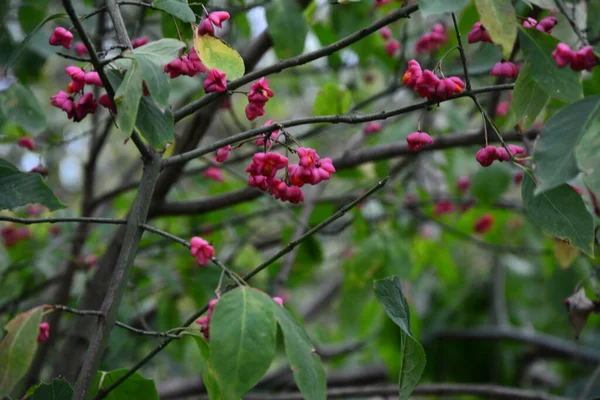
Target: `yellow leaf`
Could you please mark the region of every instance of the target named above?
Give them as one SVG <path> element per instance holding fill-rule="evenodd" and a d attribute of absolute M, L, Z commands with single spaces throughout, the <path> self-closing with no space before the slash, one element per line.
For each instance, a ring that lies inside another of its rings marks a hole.
<path fill-rule="evenodd" d="M 553 252 L 556 258 L 563 269 L 568 268 L 575 259 L 580 253 L 578 249 L 571 247 L 567 242 L 562 240 L 556 239 L 553 244 Z"/>
<path fill-rule="evenodd" d="M 238 52 L 222 40 L 210 35 L 198 35 L 197 30 L 197 26 L 193 25 L 194 38 L 193 43 L 197 54 L 207 69 L 216 69 L 226 73 L 227 80 L 230 81 L 237 79 L 243 76 L 245 71 L 244 61 Z"/>

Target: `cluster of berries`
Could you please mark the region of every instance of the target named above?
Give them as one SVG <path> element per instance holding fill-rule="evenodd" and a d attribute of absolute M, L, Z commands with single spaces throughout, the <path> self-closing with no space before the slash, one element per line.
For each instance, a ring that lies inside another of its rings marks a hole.
<path fill-rule="evenodd" d="M 455 95 L 463 92 L 465 85 L 461 79 L 454 76 L 440 79 L 430 70 L 423 70 L 418 62 L 414 59 L 409 61 L 407 70 L 402 78 L 402 82 L 419 94 L 420 97 L 426 98 L 431 101 L 438 101 L 447 99 Z"/>
<path fill-rule="evenodd" d="M 529 17 L 523 22 L 522 26 L 529 28 L 534 28 L 542 32 L 550 34 L 552 33 L 552 29 L 557 25 L 558 21 L 554 16 L 550 16 L 542 19 L 538 22 L 536 19 Z"/>
<path fill-rule="evenodd" d="M 446 29 L 444 25 L 440 24 L 435 24 L 430 32 L 423 34 L 417 41 L 415 49 L 416 53 L 431 53 L 437 50 L 448 41 L 448 37 Z"/>
<path fill-rule="evenodd" d="M 269 99 L 273 97 L 274 95 L 273 91 L 269 88 L 269 82 L 264 76 L 252 84 L 248 96 L 248 104 L 245 108 L 245 114 L 247 119 L 251 121 L 265 114 L 264 108 Z"/>
<path fill-rule="evenodd" d="M 164 72 L 168 73 L 171 79 L 184 75 L 192 77 L 198 73 L 202 73 L 206 72 L 206 67 L 202 63 L 195 50 L 193 47 L 188 56 L 183 55 L 167 64 L 164 68 Z"/>
<path fill-rule="evenodd" d="M 206 265 L 210 259 L 214 258 L 215 251 L 212 245 L 201 237 L 191 237 L 190 243 L 191 255 L 196 258 L 198 264 L 202 265 Z"/>
<path fill-rule="evenodd" d="M 597 63 L 597 58 L 592 47 L 590 46 L 586 46 L 576 51 L 572 50 L 566 43 L 559 43 L 551 55 L 555 60 L 557 65 L 562 68 L 568 65 L 575 71 L 582 71 L 584 70 L 591 71 Z"/>
<path fill-rule="evenodd" d="M 478 151 L 476 155 L 476 159 L 480 164 L 481 166 L 486 167 L 491 166 L 493 162 L 497 160 L 501 162 L 504 161 L 509 161 L 511 157 L 507 150 L 502 146 L 497 147 L 489 145 Z M 510 144 L 507 146 L 512 155 L 515 156 L 525 155 L 525 150 L 520 146 Z"/>

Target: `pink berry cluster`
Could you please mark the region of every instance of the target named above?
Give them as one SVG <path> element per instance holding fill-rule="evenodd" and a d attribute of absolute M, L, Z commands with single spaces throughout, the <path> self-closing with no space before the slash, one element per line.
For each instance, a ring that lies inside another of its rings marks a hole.
<path fill-rule="evenodd" d="M 493 162 L 497 160 L 501 162 L 504 161 L 509 161 L 511 158 L 508 152 L 505 148 L 501 146 L 497 147 L 489 145 L 479 150 L 476 155 L 476 159 L 482 167 L 487 167 L 493 164 Z M 508 147 L 513 156 L 521 156 L 525 155 L 525 151 L 523 147 L 509 144 Z"/>
<path fill-rule="evenodd" d="M 67 66 L 65 72 L 71 77 L 71 81 L 67 87 L 67 92 L 60 91 L 55 95 L 50 98 L 52 105 L 66 112 L 69 119 L 71 119 L 75 122 L 79 122 L 84 119 L 87 115 L 95 113 L 98 104 L 109 109 L 114 113 L 117 113 L 114 105 L 107 94 L 101 95 L 96 103 L 92 92 L 83 92 L 85 85 L 99 86 L 102 87 L 103 83 L 100 78 L 99 74 L 95 71 L 85 72 L 85 70 L 76 66 Z M 76 101 L 76 96 L 80 97 Z"/>
<path fill-rule="evenodd" d="M 469 43 L 471 44 L 479 42 L 483 42 L 494 43 L 490 36 L 488 32 L 481 22 L 476 22 L 469 33 L 467 38 Z"/>
<path fill-rule="evenodd" d="M 392 58 L 401 48 L 401 44 L 396 40 L 392 38 L 392 32 L 390 28 L 386 26 L 382 28 L 379 32 L 382 37 L 386 40 L 385 49 L 387 54 Z"/>
<path fill-rule="evenodd" d="M 39 342 L 45 342 L 49 339 L 50 335 L 50 327 L 49 323 L 45 322 L 41 322 L 39 328 L 39 332 L 37 340 Z"/>
<path fill-rule="evenodd" d="M 406 140 L 408 144 L 408 151 L 418 151 L 424 146 L 433 144 L 433 140 L 430 135 L 424 132 L 419 131 L 411 133 L 407 136 Z"/>
<path fill-rule="evenodd" d="M 445 26 L 441 24 L 435 24 L 430 32 L 423 34 L 418 40 L 416 44 L 415 51 L 418 53 L 429 53 L 433 52 L 437 50 L 448 41 L 448 37 Z"/>
<path fill-rule="evenodd" d="M 49 44 L 53 46 L 61 46 L 70 50 L 73 38 L 73 34 L 69 31 L 62 27 L 57 27 L 53 32 L 49 38 Z"/>
<path fill-rule="evenodd" d="M 19 242 L 32 238 L 32 233 L 28 227 L 17 227 L 11 224 L 11 225 L 5 227 L 0 230 L 0 235 L 2 237 L 5 247 L 10 248 L 16 246 Z"/>
<path fill-rule="evenodd" d="M 164 72 L 168 73 L 171 79 L 184 75 L 192 77 L 198 73 L 202 73 L 206 72 L 206 67 L 202 63 L 195 50 L 192 48 L 188 56 L 183 55 L 176 59 L 172 61 L 164 67 Z"/>
<path fill-rule="evenodd" d="M 196 258 L 198 264 L 202 265 L 206 265 L 210 259 L 214 258 L 215 251 L 212 245 L 201 237 L 191 237 L 190 243 L 191 255 Z"/>
<path fill-rule="evenodd" d="M 534 28 L 542 32 L 550 34 L 552 33 L 552 29 L 557 25 L 558 21 L 554 16 L 548 16 L 550 17 L 545 17 L 538 22 L 536 19 L 529 17 L 524 20 L 522 26 L 529 28 Z"/>
<path fill-rule="evenodd" d="M 490 75 L 498 77 L 515 78 L 518 76 L 519 71 L 519 67 L 515 64 L 509 61 L 502 60 L 495 64 L 490 73 Z"/>
<path fill-rule="evenodd" d="M 264 108 L 269 99 L 274 96 L 274 92 L 270 89 L 268 81 L 264 76 L 252 84 L 248 96 L 248 103 L 245 109 L 246 118 L 251 121 L 265 114 Z"/>
<path fill-rule="evenodd" d="M 572 50 L 566 43 L 559 43 L 556 48 L 552 53 L 552 57 L 555 59 L 557 65 L 562 68 L 568 65 L 575 71 L 581 71 L 586 70 L 591 72 L 598 61 L 593 49 L 591 46 L 586 46 L 576 51 Z"/>
<path fill-rule="evenodd" d="M 222 28 L 222 23 L 230 19 L 230 13 L 223 11 L 218 11 L 210 13 L 206 18 L 203 19 L 198 27 L 198 35 L 205 35 L 207 34 L 213 36 L 215 35 L 215 26 Z"/>
<path fill-rule="evenodd" d="M 414 59 L 409 61 L 407 70 L 402 78 L 402 82 L 419 94 L 420 97 L 426 98 L 431 101 L 438 101 L 447 99 L 455 95 L 463 92 L 465 85 L 461 79 L 454 76 L 440 79 L 431 71 L 427 69 L 423 70 L 418 62 Z"/>

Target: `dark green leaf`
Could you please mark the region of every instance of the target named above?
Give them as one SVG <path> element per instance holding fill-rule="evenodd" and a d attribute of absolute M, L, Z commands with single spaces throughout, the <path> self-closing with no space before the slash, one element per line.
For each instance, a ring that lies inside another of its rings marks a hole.
<path fill-rule="evenodd" d="M 155 0 L 152 4 L 153 7 L 163 10 L 168 13 L 180 19 L 185 22 L 189 23 L 193 23 L 196 19 L 194 14 L 192 10 L 188 5 L 187 0 Z"/>
<path fill-rule="evenodd" d="M 6 90 L 0 92 L 0 107 L 3 111 L 9 121 L 11 121 L 31 134 L 37 133 L 46 127 L 46 120 L 45 115 L 41 107 L 34 94 L 26 87 L 19 83 L 15 83 Z"/>
<path fill-rule="evenodd" d="M 597 120 L 595 124 L 584 134 L 577 149 L 577 159 L 582 169 L 585 173 L 583 180 L 587 188 L 588 188 L 599 197 L 600 195 L 600 120 Z"/>
<path fill-rule="evenodd" d="M 531 66 L 529 62 L 526 62 L 520 71 L 515 85 L 511 107 L 517 122 L 522 122 L 523 128 L 527 129 L 534 123 L 536 118 L 547 102 L 548 96 L 531 76 L 530 71 Z"/>
<path fill-rule="evenodd" d="M 588 97 L 565 107 L 552 116 L 544 125 L 533 157 L 537 167 L 536 174 L 540 182 L 536 192 L 537 194 L 556 187 L 576 177 L 580 171 L 576 156 L 576 149 L 583 135 L 600 116 L 600 95 Z"/>
<path fill-rule="evenodd" d="M 266 8 L 266 17 L 268 25 L 267 29 L 272 39 L 277 56 L 281 59 L 292 57 L 301 54 L 304 49 L 305 41 L 308 30 L 307 24 L 303 15 L 302 10 L 296 1 L 292 0 L 272 0 Z"/>
<path fill-rule="evenodd" d="M 42 318 L 42 307 L 37 307 L 26 312 L 19 314 L 5 325 L 4 329 L 8 332 L 0 343 L 0 398 L 8 396 L 12 390 L 26 373 L 33 359 L 38 346 L 37 338 L 39 334 L 39 328 Z"/>
<path fill-rule="evenodd" d="M 180 55 L 181 51 L 187 45 L 179 40 L 168 38 L 164 38 L 159 40 L 150 42 L 133 50 L 132 53 L 136 56 L 142 56 L 146 58 L 150 61 L 160 66 L 164 66 L 172 61 Z"/>
<path fill-rule="evenodd" d="M 146 84 L 153 100 L 160 106 L 167 107 L 168 105 L 170 87 L 168 75 L 164 72 L 163 67 L 151 61 L 151 59 L 144 55 L 138 55 L 134 54 L 135 58 L 138 62 L 141 68 L 144 81 Z"/>
<path fill-rule="evenodd" d="M 21 28 L 27 33 L 33 30 L 45 17 L 49 4 L 49 0 L 21 0 L 18 11 L 18 16 Z"/>
<path fill-rule="evenodd" d="M 155 400 L 159 400 L 159 396 L 156 387 L 155 383 L 152 379 L 147 379 L 138 373 L 135 373 L 114 389 L 104 398 L 107 400 L 129 400 L 134 399 Z M 103 371 L 97 372 L 90 397 L 91 398 L 97 395 L 99 389 L 105 389 L 126 373 L 129 372 L 127 368 L 107 372 Z"/>
<path fill-rule="evenodd" d="M 419 10 L 422 12 L 423 16 L 427 16 L 437 14 L 441 14 L 451 12 L 458 12 L 462 10 L 469 2 L 469 0 L 419 0 Z"/>
<path fill-rule="evenodd" d="M 132 59 L 129 68 L 126 73 L 124 78 L 115 94 L 115 101 L 117 108 L 117 121 L 120 129 L 128 135 L 130 135 L 136 122 L 141 97 L 143 92 L 142 85 L 143 78 L 140 66 L 136 59 Z"/>
<path fill-rule="evenodd" d="M 251 288 L 241 287 L 223 295 L 215 306 L 210 323 L 210 365 L 214 370 L 219 383 L 219 387 L 224 391 L 224 398 L 238 398 L 252 388 L 260 379 L 268 369 L 275 355 L 276 345 L 276 323 L 271 299 L 265 294 Z"/>
<path fill-rule="evenodd" d="M 165 148 L 166 143 L 174 141 L 174 123 L 172 110 L 168 107 L 163 110 L 155 105 L 151 98 L 145 96 L 140 100 L 139 109 L 137 116 L 136 127 L 139 132 L 154 148 L 159 149 Z"/>
<path fill-rule="evenodd" d="M 499 163 L 495 163 L 486 168 L 479 168 L 472 178 L 471 193 L 482 203 L 490 205 L 497 201 L 507 189 L 510 184 L 512 175 L 510 171 L 505 165 Z"/>
<path fill-rule="evenodd" d="M 203 381 L 208 393 L 209 399 L 221 399 L 220 391 L 216 377 L 215 371 L 211 367 L 209 362 L 210 360 L 210 344 L 203 336 L 196 334 L 192 335 L 197 344 L 203 359 L 205 362 L 203 373 Z"/>
<path fill-rule="evenodd" d="M 577 248 L 592 257 L 594 253 L 593 243 L 594 237 L 594 222 L 582 199 L 572 187 L 566 184 L 547 191 L 537 196 L 534 194 L 536 186 L 534 179 L 529 172 L 525 174 L 521 189 L 523 202 L 526 210 L 531 219 L 545 232 L 560 239 L 567 240 L 571 246 Z"/>
<path fill-rule="evenodd" d="M 525 60 L 531 65 L 530 72 L 532 79 L 536 81 L 541 89 L 545 91 L 550 96 L 566 102 L 572 102 L 576 101 L 582 97 L 582 86 L 579 78 L 579 74 L 569 68 L 559 68 L 551 55 L 559 41 L 552 36 L 532 28 L 525 28 L 521 27 L 519 30 L 520 43 L 523 50 Z"/>
<path fill-rule="evenodd" d="M 489 32 L 490 36 L 495 43 L 501 45 L 505 58 L 508 59 L 512 50 L 515 41 L 517 36 L 517 24 L 516 13 L 511 0 L 474 0 L 483 25 Z"/>
<path fill-rule="evenodd" d="M 16 167 L 7 161 L 0 158 L 0 210 L 11 209 L 28 204 L 38 203 L 46 206 L 52 211 L 65 207 L 56 197 L 39 174 L 35 173 L 27 173 L 19 171 Z"/>
<path fill-rule="evenodd" d="M 273 307 L 275 311 L 275 317 L 283 334 L 287 357 L 296 383 L 304 398 L 309 400 L 326 398 L 326 385 L 327 387 L 325 372 L 322 363 L 313 346 L 308 335 L 303 328 L 289 312 L 277 303 L 273 302 Z"/>
<path fill-rule="evenodd" d="M 340 88 L 336 83 L 331 82 L 323 86 L 317 95 L 314 104 L 313 111 L 316 116 L 335 114 L 345 114 L 350 109 L 352 98 L 350 91 L 347 89 Z"/>
<path fill-rule="evenodd" d="M 586 33 L 589 38 L 597 38 L 600 34 L 600 24 L 597 22 L 600 21 L 600 3 L 598 2 L 591 1 L 587 3 L 587 31 Z M 545 0 L 550 1 L 552 0 Z"/>
<path fill-rule="evenodd" d="M 405 400 L 409 399 L 411 394 L 418 383 L 424 370 L 426 362 L 425 353 L 421 344 L 414 339 L 410 330 L 410 314 L 407 302 L 404 296 L 399 278 L 395 275 L 381 280 L 376 280 L 374 283 L 375 293 L 387 314 L 401 329 L 401 362 L 399 378 L 399 400 Z"/>
<path fill-rule="evenodd" d="M 67 15 L 63 13 L 57 13 L 47 17 L 43 20 L 23 39 L 19 45 L 13 52 L 5 65 L 5 69 L 8 70 L 27 46 L 36 33 L 41 29 L 43 25 L 52 20 L 60 18 L 67 18 Z"/>
<path fill-rule="evenodd" d="M 71 400 L 73 394 L 73 390 L 68 382 L 65 379 L 61 378 L 52 380 L 52 382 L 48 384 L 43 382 L 36 386 L 35 390 L 29 399 L 33 400 Z"/>

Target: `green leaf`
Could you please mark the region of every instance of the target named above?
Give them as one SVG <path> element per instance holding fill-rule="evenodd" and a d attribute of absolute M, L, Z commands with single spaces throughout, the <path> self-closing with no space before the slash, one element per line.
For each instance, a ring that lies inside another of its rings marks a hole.
<path fill-rule="evenodd" d="M 482 23 L 488 31 L 494 43 L 501 45 L 503 52 L 505 58 L 508 60 L 517 36 L 517 22 L 515 9 L 512 5 L 511 0 L 474 0 Z"/>
<path fill-rule="evenodd" d="M 293 0 L 272 0 L 266 8 L 267 30 L 273 41 L 274 48 L 277 55 L 281 60 L 301 54 L 304 49 L 306 36 L 308 32 L 308 26 L 304 17 L 302 10 L 297 2 Z"/>
<path fill-rule="evenodd" d="M 189 23 L 193 23 L 196 19 L 193 11 L 188 5 L 187 0 L 155 0 L 152 4 L 153 7 L 157 8 L 166 12 L 180 19 L 185 22 Z"/>
<path fill-rule="evenodd" d="M 57 13 L 47 17 L 43 20 L 30 32 L 27 35 L 21 42 L 19 45 L 12 53 L 4 67 L 5 70 L 9 70 L 12 65 L 26 48 L 29 43 L 39 30 L 48 22 L 55 19 L 62 18 L 68 18 L 67 14 L 61 13 Z"/>
<path fill-rule="evenodd" d="M 340 88 L 336 83 L 331 82 L 323 86 L 317 95 L 314 104 L 313 111 L 316 116 L 335 114 L 345 114 L 350 108 L 352 101 L 352 97 L 350 91 L 347 89 Z"/>
<path fill-rule="evenodd" d="M 210 323 L 210 365 L 214 370 L 219 382 L 219 386 L 224 392 L 224 398 L 238 398 L 252 388 L 267 371 L 275 355 L 276 347 L 276 324 L 271 297 L 254 289 L 241 287 L 224 294 L 215 306 Z"/>
<path fill-rule="evenodd" d="M 63 378 L 53 379 L 51 383 L 45 383 L 43 382 L 36 386 L 34 392 L 27 397 L 33 400 L 71 400 L 73 394 L 73 390 L 69 383 Z"/>
<path fill-rule="evenodd" d="M 326 399 L 326 394 L 327 385 L 325 371 L 320 359 L 315 350 L 308 335 L 292 314 L 283 307 L 273 301 L 273 307 L 275 311 L 275 317 L 283 334 L 286 353 L 296 383 L 304 398 L 309 400 L 320 399 Z"/>
<path fill-rule="evenodd" d="M 19 83 L 15 83 L 6 90 L 0 92 L 0 106 L 8 120 L 21 127 L 30 134 L 35 134 L 46 128 L 46 120 L 45 115 L 41 107 L 34 94 L 26 87 Z"/>
<path fill-rule="evenodd" d="M 458 12 L 462 10 L 469 2 L 469 0 L 419 0 L 419 9 L 422 13 L 424 17 L 432 15 L 453 12 Z"/>
<path fill-rule="evenodd" d="M 510 171 L 506 166 L 499 163 L 495 163 L 486 168 L 479 168 L 472 178 L 471 193 L 482 203 L 490 205 L 497 201 L 507 189 L 510 184 L 512 175 Z"/>
<path fill-rule="evenodd" d="M 544 124 L 534 156 L 534 160 L 536 164 L 536 175 L 539 179 L 540 183 L 535 194 L 537 194 L 556 187 L 576 177 L 580 171 L 576 156 L 576 149 L 583 135 L 600 116 L 600 95 L 590 96 L 563 108 L 556 113 Z"/>
<path fill-rule="evenodd" d="M 582 199 L 572 187 L 565 184 L 535 196 L 536 183 L 529 172 L 525 174 L 521 189 L 523 202 L 526 210 L 531 219 L 545 232 L 560 239 L 568 241 L 571 246 L 577 248 L 592 257 L 594 253 L 594 222 Z"/>
<path fill-rule="evenodd" d="M 16 167 L 4 159 L 0 158 L 0 210 L 11 209 L 28 204 L 38 203 L 46 206 L 50 211 L 66 208 L 54 194 L 39 174 L 35 173 L 27 173 L 19 171 Z"/>
<path fill-rule="evenodd" d="M 407 400 L 420 380 L 426 364 L 425 352 L 421 344 L 414 339 L 410 330 L 410 314 L 408 306 L 401 287 L 400 280 L 397 276 L 393 276 L 383 279 L 374 281 L 374 285 L 375 293 L 387 314 L 401 329 L 401 364 L 399 378 L 399 400 Z"/>
<path fill-rule="evenodd" d="M 143 78 L 141 68 L 137 60 L 133 59 L 126 73 L 124 78 L 115 94 L 115 101 L 117 108 L 117 121 L 120 129 L 129 136 L 134 127 L 137 118 L 140 101 L 143 92 L 142 85 Z"/>
<path fill-rule="evenodd" d="M 570 103 L 582 98 L 582 86 L 579 78 L 579 74 L 569 68 L 559 68 L 551 55 L 559 41 L 552 36 L 532 28 L 525 28 L 521 27 L 519 30 L 519 37 L 525 60 L 530 63 L 530 73 L 533 80 L 537 82 L 540 88 L 545 91 L 550 96 Z"/>
<path fill-rule="evenodd" d="M 191 334 L 197 344 L 201 354 L 205 362 L 203 373 L 203 381 L 207 390 L 209 398 L 211 400 L 221 399 L 221 394 L 218 384 L 215 371 L 211 367 L 209 362 L 210 358 L 210 343 L 200 334 Z"/>
<path fill-rule="evenodd" d="M 159 106 L 167 107 L 168 105 L 170 87 L 168 75 L 164 71 L 162 67 L 154 62 L 148 57 L 144 55 L 138 55 L 134 54 L 135 59 L 137 60 L 142 71 L 143 80 L 146 84 L 152 98 Z"/>
<path fill-rule="evenodd" d="M 137 116 L 136 127 L 139 132 L 148 142 L 151 146 L 157 149 L 163 149 L 167 143 L 173 142 L 174 138 L 174 121 L 171 109 L 168 107 L 162 110 L 146 95 L 140 100 L 139 109 Z"/>
<path fill-rule="evenodd" d="M 217 68 L 218 70 L 226 73 L 226 79 L 230 81 L 237 79 L 243 76 L 245 71 L 244 61 L 238 52 L 220 39 L 210 35 L 198 35 L 196 27 L 194 27 L 194 47 L 200 59 L 208 70 Z"/>
<path fill-rule="evenodd" d="M 104 399 L 109 400 L 129 400 L 134 399 L 155 400 L 159 400 L 159 396 L 156 387 L 155 383 L 152 379 L 147 379 L 138 373 L 135 373 L 109 393 Z M 92 392 L 89 398 L 95 397 L 100 389 L 105 389 L 126 373 L 129 372 L 127 368 L 107 372 L 105 371 L 98 371 L 92 388 Z"/>
<path fill-rule="evenodd" d="M 511 107 L 517 121 L 522 123 L 523 128 L 527 129 L 533 124 L 548 100 L 548 96 L 545 92 L 530 75 L 531 64 L 527 61 L 520 71 L 515 85 Z"/>
<path fill-rule="evenodd" d="M 531 4 L 539 6 L 540 8 L 551 9 L 556 9 L 556 4 L 554 0 L 522 0 L 524 1 Z"/>
<path fill-rule="evenodd" d="M 37 307 L 26 312 L 19 314 L 5 325 L 4 329 L 8 332 L 0 344 L 0 398 L 7 396 L 25 374 L 34 358 L 38 345 L 37 338 L 39 334 L 39 328 L 42 318 L 42 307 Z"/>
<path fill-rule="evenodd" d="M 49 4 L 49 0 L 21 0 L 18 11 L 18 17 L 20 25 L 24 32 L 31 32 L 44 18 L 48 9 Z"/>
<path fill-rule="evenodd" d="M 150 42 L 133 50 L 132 52 L 134 56 L 142 56 L 146 58 L 150 61 L 160 66 L 164 66 L 172 61 L 180 55 L 182 49 L 186 47 L 186 44 L 178 40 L 169 38 L 164 38 L 157 41 Z"/>

